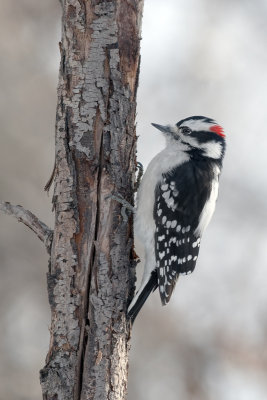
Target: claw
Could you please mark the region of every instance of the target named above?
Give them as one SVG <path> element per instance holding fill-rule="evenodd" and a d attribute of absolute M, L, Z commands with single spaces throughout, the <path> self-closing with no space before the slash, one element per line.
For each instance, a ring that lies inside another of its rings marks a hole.
<path fill-rule="evenodd" d="M 118 194 L 114 195 L 115 194 L 111 194 L 106 197 L 106 198 L 110 198 L 117 201 L 118 202 L 122 205 L 121 214 L 123 218 L 123 221 L 126 222 L 128 221 L 128 216 L 126 212 L 126 210 L 128 210 L 134 214 L 135 213 L 135 209 L 128 201 L 124 199 L 122 195 Z"/>

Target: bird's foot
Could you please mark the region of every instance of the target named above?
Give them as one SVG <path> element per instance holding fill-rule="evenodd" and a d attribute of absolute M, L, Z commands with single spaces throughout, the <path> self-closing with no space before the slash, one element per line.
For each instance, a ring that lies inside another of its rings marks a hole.
<path fill-rule="evenodd" d="M 124 222 L 127 222 L 128 220 L 127 210 L 134 214 L 135 213 L 135 209 L 134 208 L 128 201 L 124 199 L 122 195 L 118 194 L 112 194 L 106 197 L 117 201 L 118 202 L 122 205 L 121 213 Z"/>

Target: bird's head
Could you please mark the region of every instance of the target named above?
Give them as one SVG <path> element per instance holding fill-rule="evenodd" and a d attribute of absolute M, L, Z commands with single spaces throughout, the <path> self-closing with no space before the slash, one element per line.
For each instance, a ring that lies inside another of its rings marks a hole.
<path fill-rule="evenodd" d="M 194 116 L 183 119 L 173 126 L 169 125 L 165 126 L 152 123 L 152 125 L 164 133 L 167 141 L 167 145 L 173 146 L 177 145 L 185 151 L 191 153 L 198 154 L 203 157 L 206 157 L 218 160 L 222 160 L 225 150 L 225 135 L 222 127 L 216 123 L 213 119 L 202 116 Z"/>

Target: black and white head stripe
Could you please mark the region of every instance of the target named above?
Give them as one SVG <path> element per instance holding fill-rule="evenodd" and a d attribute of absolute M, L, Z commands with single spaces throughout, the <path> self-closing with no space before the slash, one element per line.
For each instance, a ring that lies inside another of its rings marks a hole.
<path fill-rule="evenodd" d="M 197 157 L 202 156 L 216 160 L 221 167 L 225 151 L 225 134 L 222 127 L 213 119 L 201 116 L 196 116 L 181 120 L 171 129 L 172 133 L 171 138 L 175 140 L 180 141 L 183 145 L 188 146 L 190 151 L 196 155 L 195 150 L 198 152 Z"/>
<path fill-rule="evenodd" d="M 181 120 L 175 125 L 178 127 L 179 127 L 183 125 L 187 125 L 187 123 L 192 122 L 196 123 L 201 121 L 202 122 L 210 124 L 216 124 L 216 121 L 210 118 L 202 116 L 192 116 L 194 117 L 189 117 Z"/>
<path fill-rule="evenodd" d="M 182 120 L 177 123 L 176 126 L 180 132 L 185 133 L 193 134 L 197 134 L 196 137 L 200 137 L 201 140 L 204 141 L 214 140 L 215 138 L 220 141 L 224 141 L 225 135 L 223 128 L 213 119 L 201 116 L 196 116 L 194 117 L 190 117 Z M 188 129 L 185 131 L 184 129 Z"/>

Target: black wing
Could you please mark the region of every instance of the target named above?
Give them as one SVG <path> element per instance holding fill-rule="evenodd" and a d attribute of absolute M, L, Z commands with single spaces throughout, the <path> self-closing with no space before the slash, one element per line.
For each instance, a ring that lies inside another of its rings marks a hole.
<path fill-rule="evenodd" d="M 200 242 L 200 238 L 194 234 L 199 222 L 199 217 L 210 194 L 211 190 L 211 182 L 212 178 L 210 168 L 202 164 L 197 165 L 190 161 L 178 167 L 167 174 L 163 175 L 162 181 L 157 187 L 155 191 L 155 199 L 154 218 L 156 226 L 155 241 L 155 246 L 156 262 L 159 288 L 162 304 L 168 303 L 180 273 L 188 274 L 194 270 L 199 251 Z"/>

